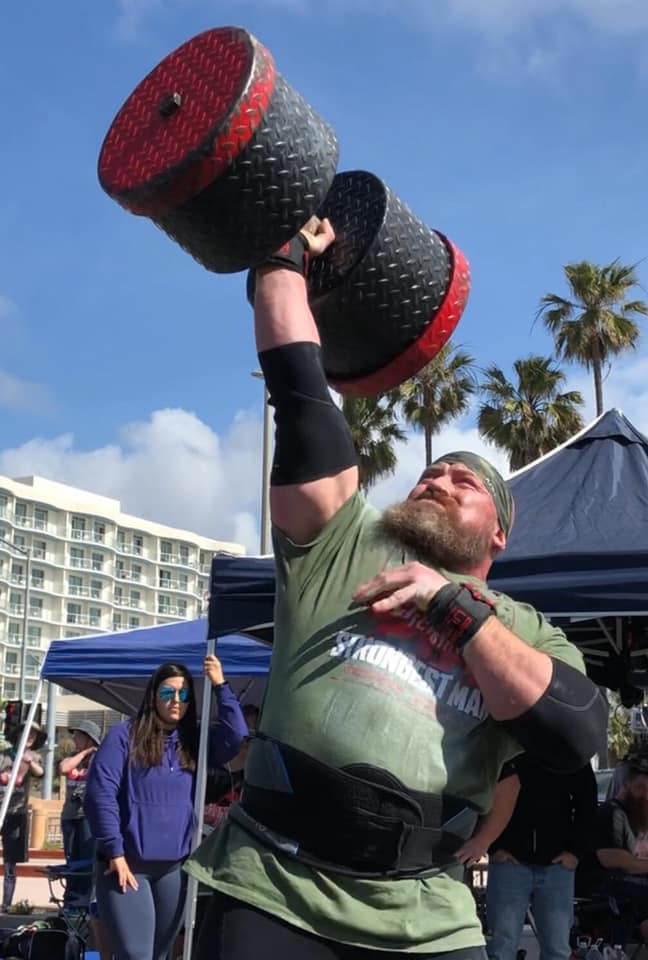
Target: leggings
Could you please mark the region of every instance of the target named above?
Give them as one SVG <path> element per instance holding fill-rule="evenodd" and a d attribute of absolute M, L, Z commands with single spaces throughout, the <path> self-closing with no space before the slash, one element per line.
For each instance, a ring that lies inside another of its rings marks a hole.
<path fill-rule="evenodd" d="M 485 948 L 481 946 L 428 954 L 415 954 L 360 948 L 320 938 L 300 930 L 262 911 L 217 892 L 211 899 L 199 932 L 196 960 L 257 960 L 261 957 L 276 958 L 282 960 L 387 960 L 401 956 L 414 957 L 418 960 L 486 960 Z"/>
<path fill-rule="evenodd" d="M 96 894 L 99 918 L 108 935 L 115 960 L 165 960 L 182 923 L 185 898 L 185 877 L 181 862 L 165 862 L 153 861 L 139 862 L 129 861 L 129 866 L 138 883 L 137 892 L 129 887 L 125 893 L 120 893 L 115 872 L 105 876 L 106 864 L 100 861 L 97 865 L 96 878 Z"/>

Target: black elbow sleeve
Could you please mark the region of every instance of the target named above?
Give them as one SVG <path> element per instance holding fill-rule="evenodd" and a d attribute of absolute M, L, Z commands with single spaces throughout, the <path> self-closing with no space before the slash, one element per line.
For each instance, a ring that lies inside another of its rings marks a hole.
<path fill-rule="evenodd" d="M 335 475 L 357 463 L 357 456 L 350 430 L 343 414 L 331 398 L 322 363 L 320 346 L 313 342 L 296 342 L 260 352 L 259 359 L 272 405 L 275 410 L 275 449 L 271 480 L 272 485 L 300 484 Z"/>
<path fill-rule="evenodd" d="M 584 766 L 605 741 L 607 726 L 608 704 L 596 685 L 583 674 L 560 660 L 554 659 L 551 682 L 541 698 L 524 714 L 503 724 L 509 732 L 527 752 L 549 769 L 561 773 L 573 772 Z"/>

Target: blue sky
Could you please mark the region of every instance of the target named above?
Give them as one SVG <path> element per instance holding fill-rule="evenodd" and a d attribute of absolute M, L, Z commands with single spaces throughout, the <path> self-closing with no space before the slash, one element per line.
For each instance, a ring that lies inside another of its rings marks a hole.
<path fill-rule="evenodd" d="M 426 222 L 451 236 L 472 262 L 473 283 L 470 300 L 455 337 L 483 366 L 495 361 L 509 371 L 515 358 L 551 349 L 541 325 L 531 326 L 539 299 L 546 291 L 563 292 L 562 265 L 572 260 L 640 262 L 639 277 L 647 282 L 648 158 L 645 112 L 648 77 L 648 4 L 643 0 L 371 0 L 64 0 L 34 0 L 5 9 L 0 44 L 2 111 L 0 238 L 0 473 L 12 476 L 36 473 L 120 498 L 127 511 L 257 547 L 262 386 L 249 375 L 256 364 L 243 275 L 215 276 L 200 267 L 148 221 L 127 214 L 100 191 L 95 171 L 100 144 L 117 110 L 142 77 L 172 49 L 208 27 L 235 23 L 252 31 L 272 51 L 279 70 L 336 129 L 341 145 L 340 169 L 366 168 L 380 175 Z M 606 383 L 606 406 L 618 405 L 642 429 L 648 432 L 648 351 L 644 341 L 636 355 L 616 365 Z M 374 497 L 381 504 L 406 491 L 421 464 L 422 439 L 416 436 L 402 449 L 399 476 L 380 485 Z M 462 444 L 482 450 L 470 415 L 437 440 L 437 451 Z M 592 388 L 585 372 L 569 367 L 570 385 L 583 389 L 592 416 Z"/>

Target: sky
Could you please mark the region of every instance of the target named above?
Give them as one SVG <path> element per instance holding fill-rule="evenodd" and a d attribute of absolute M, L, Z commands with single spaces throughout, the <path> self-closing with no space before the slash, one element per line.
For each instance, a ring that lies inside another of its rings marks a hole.
<path fill-rule="evenodd" d="M 129 215 L 102 192 L 95 173 L 100 146 L 116 112 L 141 79 L 172 50 L 204 29 L 232 24 L 250 30 L 272 51 L 278 70 L 335 129 L 340 142 L 339 170 L 366 169 L 378 174 L 425 222 L 452 237 L 471 261 L 473 291 L 453 339 L 485 366 L 495 362 L 510 375 L 514 360 L 532 353 L 550 354 L 552 343 L 535 316 L 541 295 L 564 292 L 563 265 L 578 260 L 637 262 L 641 284 L 648 282 L 646 93 L 648 86 L 648 4 L 643 0 L 236 0 L 34 0 L 6 6 L 0 38 L 1 127 L 0 153 L 0 475 L 21 476 L 33 473 L 122 500 L 122 510 L 259 550 L 263 385 L 250 375 L 257 366 L 243 276 L 209 274 L 147 220 Z M 619 407 L 643 432 L 648 432 L 648 349 L 645 335 L 636 353 L 615 364 L 603 388 L 606 408 Z M 370 496 L 379 507 L 404 495 L 421 469 L 424 441 L 418 433 L 400 447 L 398 474 L 378 484 Z M 505 470 L 506 458 L 479 440 L 474 411 L 434 438 L 436 454 L 458 447 L 484 452 Z M 593 417 L 593 389 L 587 372 L 567 366 L 568 387 L 583 390 L 586 421 Z"/>

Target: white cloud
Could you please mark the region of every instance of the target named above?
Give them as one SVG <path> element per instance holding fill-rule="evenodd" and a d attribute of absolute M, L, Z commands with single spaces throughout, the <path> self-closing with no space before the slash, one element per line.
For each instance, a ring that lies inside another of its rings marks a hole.
<path fill-rule="evenodd" d="M 604 409 L 608 410 L 615 408 L 620 409 L 636 428 L 648 436 L 648 354 L 627 356 L 614 362 L 603 384 Z M 587 423 L 596 416 L 594 396 L 593 376 L 582 369 L 577 369 L 569 376 L 568 389 L 579 389 L 585 401 L 583 416 Z"/>
<path fill-rule="evenodd" d="M 33 439 L 14 449 L 0 451 L 0 473 L 10 476 L 34 474 L 119 499 L 125 512 L 186 529 L 219 539 L 242 542 L 249 552 L 258 553 L 258 506 L 260 502 L 262 427 L 258 418 L 245 412 L 239 414 L 222 437 L 194 414 L 178 408 L 154 411 L 148 420 L 129 424 L 120 432 L 120 442 L 91 450 L 77 448 L 72 433 L 49 439 Z"/>
<path fill-rule="evenodd" d="M 37 383 L 20 379 L 5 371 L 0 370 L 0 409 L 21 410 L 36 412 L 45 412 L 51 404 L 50 394 L 46 387 Z M 0 302 L 0 312 L 3 307 Z"/>
<path fill-rule="evenodd" d="M 131 41 L 135 39 L 144 23 L 152 18 L 163 7 L 163 0 L 118 0 L 119 12 L 116 27 L 117 34 L 122 40 Z"/>

